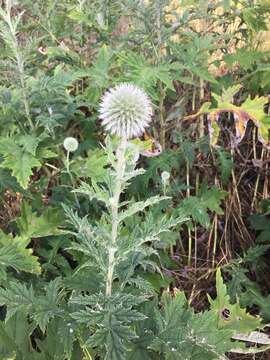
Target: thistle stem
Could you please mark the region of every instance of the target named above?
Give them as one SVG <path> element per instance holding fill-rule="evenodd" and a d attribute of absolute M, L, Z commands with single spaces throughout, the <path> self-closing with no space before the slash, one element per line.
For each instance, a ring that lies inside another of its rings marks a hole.
<path fill-rule="evenodd" d="M 70 155 L 70 153 L 71 152 L 67 151 L 66 160 L 66 167 L 67 173 L 71 174 L 70 173 L 69 167 L 70 157 L 69 159 Z"/>
<path fill-rule="evenodd" d="M 70 178 L 72 187 L 73 187 L 74 189 L 75 185 L 74 179 L 71 172 L 70 171 L 70 151 L 67 151 L 66 160 L 66 171 L 68 174 Z M 76 204 L 79 210 L 80 206 L 79 201 L 77 196 L 76 193 L 74 193 L 74 197 L 76 202 Z"/>
<path fill-rule="evenodd" d="M 122 191 L 123 179 L 124 177 L 126 164 L 125 159 L 125 155 L 127 143 L 127 138 L 122 138 L 120 143 L 116 151 L 116 165 L 115 169 L 116 173 L 115 185 L 113 190 L 113 194 L 111 204 L 111 218 L 112 222 L 111 239 L 111 244 L 108 250 L 108 267 L 106 285 L 106 296 L 111 296 L 112 292 L 112 287 L 114 272 L 116 261 L 115 257 L 118 232 L 119 222 L 119 213 L 118 213 L 120 197 Z"/>

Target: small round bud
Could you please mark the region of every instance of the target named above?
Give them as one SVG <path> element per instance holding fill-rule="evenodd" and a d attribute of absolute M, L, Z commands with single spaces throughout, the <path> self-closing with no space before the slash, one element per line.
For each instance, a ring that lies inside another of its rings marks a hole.
<path fill-rule="evenodd" d="M 65 139 L 63 143 L 63 145 L 66 150 L 66 151 L 71 152 L 75 152 L 78 148 L 78 143 L 77 139 L 76 139 L 73 137 L 69 137 L 65 138 Z"/>
<path fill-rule="evenodd" d="M 170 178 L 170 174 L 166 171 L 164 171 L 164 173 L 163 171 L 161 175 L 162 181 L 162 182 L 166 184 Z"/>

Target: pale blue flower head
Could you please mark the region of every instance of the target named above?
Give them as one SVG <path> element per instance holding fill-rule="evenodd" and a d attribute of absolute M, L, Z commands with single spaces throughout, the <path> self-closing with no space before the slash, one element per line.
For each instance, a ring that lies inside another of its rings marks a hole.
<path fill-rule="evenodd" d="M 153 112 L 151 102 L 149 98 L 142 89 L 132 84 L 127 83 L 123 83 L 111 89 L 106 92 L 103 97 L 100 105 L 99 114 L 103 125 L 106 131 L 112 135 L 116 135 L 123 138 L 127 138 L 127 139 L 140 136 L 149 125 Z"/>

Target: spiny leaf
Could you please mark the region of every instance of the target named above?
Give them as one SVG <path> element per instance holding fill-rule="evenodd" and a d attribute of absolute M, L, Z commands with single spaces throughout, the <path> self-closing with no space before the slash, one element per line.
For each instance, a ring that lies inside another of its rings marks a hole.
<path fill-rule="evenodd" d="M 13 191 L 16 192 L 22 192 L 23 190 L 19 184 L 18 183 L 15 177 L 11 176 L 10 170 L 0 168 L 0 192 L 3 192 L 8 189 Z"/>
<path fill-rule="evenodd" d="M 60 337 L 63 326 L 67 325 L 66 322 L 61 319 L 53 319 L 48 325 L 46 333 L 46 337 L 42 340 L 36 338 L 36 342 L 38 347 L 38 349 L 41 353 L 43 355 L 41 359 L 37 358 L 37 360 L 57 359 L 62 360 L 67 359 L 67 355 L 68 353 L 66 349 L 64 344 L 67 339 Z M 69 326 L 66 327 L 70 330 Z M 36 358 L 32 359 L 36 360 Z"/>
<path fill-rule="evenodd" d="M 26 314 L 22 312 L 18 312 L 11 317 L 8 321 L 4 322 L 0 321 L 0 353 L 1 359 L 5 360 L 9 360 L 20 359 L 26 358 L 30 360 L 34 360 L 31 356 L 31 350 L 29 349 L 30 337 L 34 330 L 33 323 L 30 323 L 28 319 Z"/>
<path fill-rule="evenodd" d="M 156 335 L 149 348 L 154 350 L 167 359 L 176 360 L 181 358 L 185 358 L 195 360 L 213 360 L 218 358 L 231 348 L 231 340 L 232 330 L 217 329 L 216 324 L 216 315 L 208 311 L 202 314 L 195 314 L 188 306 L 187 300 L 182 292 L 176 291 L 173 298 L 169 293 L 163 293 L 162 300 L 162 308 L 160 313 L 156 313 L 157 328 Z"/>
<path fill-rule="evenodd" d="M 1 164 L 1 167 L 10 169 L 12 171 L 12 175 L 16 178 L 19 184 L 25 189 L 27 188 L 30 177 L 33 173 L 32 169 L 36 167 L 40 167 L 41 165 L 40 161 L 31 154 L 22 150 L 19 148 L 14 148 L 12 153 L 6 154 L 4 160 Z"/>
<path fill-rule="evenodd" d="M 89 151 L 88 156 L 85 160 L 85 158 L 80 161 L 77 160 L 76 163 L 72 164 L 71 169 L 73 171 L 80 177 L 85 177 L 90 178 L 97 182 L 98 182 L 102 181 L 107 172 L 105 168 L 108 163 L 108 158 L 104 150 L 100 149 L 96 149 L 92 151 Z"/>
<path fill-rule="evenodd" d="M 0 276 L 6 279 L 6 273 L 9 267 L 10 267 L 17 271 L 23 271 L 31 273 L 39 274 L 41 270 L 38 258 L 32 255 L 32 249 L 26 249 L 25 239 L 18 236 L 14 238 L 12 236 L 4 234 L 3 232 L 0 232 L 0 264 Z"/>
<path fill-rule="evenodd" d="M 125 72 L 125 80 L 134 82 L 134 83 L 143 88 L 155 99 L 157 99 L 156 89 L 156 85 L 158 81 L 164 84 L 169 90 L 175 91 L 172 82 L 172 78 L 170 74 L 171 70 L 174 68 L 173 64 L 167 63 L 157 65 L 153 65 L 147 62 L 147 61 L 143 56 L 130 52 L 127 54 L 119 54 L 119 57 L 126 69 Z"/>
<path fill-rule="evenodd" d="M 74 322 L 69 322 L 71 321 L 61 319 L 59 322 L 58 330 L 58 334 L 60 341 L 63 345 L 65 354 L 70 358 L 71 358 L 73 350 L 73 345 L 76 339 L 76 335 L 74 329 L 75 325 Z"/>
<path fill-rule="evenodd" d="M 24 151 L 28 152 L 29 153 L 34 156 L 36 155 L 36 151 L 40 141 L 41 141 L 41 139 L 35 136 L 31 135 L 23 135 L 18 138 L 18 144 L 22 146 Z"/>
<path fill-rule="evenodd" d="M 222 214 L 224 212 L 220 206 L 221 201 L 227 196 L 227 192 L 220 190 L 215 186 L 210 189 L 202 189 L 200 194 L 197 196 L 191 196 L 183 200 L 180 205 L 178 211 L 183 212 L 186 216 L 190 216 L 197 222 L 206 227 L 208 227 L 210 223 L 208 212 L 209 210 L 218 214 Z"/>
<path fill-rule="evenodd" d="M 61 298 L 60 290 L 61 288 L 61 278 L 57 278 L 54 280 L 49 282 L 47 286 L 45 296 L 41 296 L 35 300 L 34 306 L 34 310 L 32 316 L 33 318 L 39 326 L 43 333 L 44 333 L 49 322 L 52 319 L 56 316 L 63 314 L 63 309 L 60 308 L 59 305 Z"/>
<path fill-rule="evenodd" d="M 97 200 L 107 204 L 109 203 L 109 195 L 105 188 L 104 188 L 100 185 L 98 185 L 93 179 L 92 181 L 92 186 L 84 182 L 82 182 L 80 186 L 75 190 L 73 190 L 73 192 L 80 193 L 85 195 L 89 197 L 89 200 L 97 199 Z"/>
<path fill-rule="evenodd" d="M 144 211 L 144 209 L 150 206 L 152 206 L 160 202 L 161 201 L 168 199 L 170 199 L 170 197 L 164 196 L 154 196 L 149 198 L 145 201 L 141 201 L 130 204 L 129 205 L 127 210 L 120 212 L 119 217 L 119 222 L 123 221 L 124 220 L 128 217 L 135 215 L 137 212 Z"/>
<path fill-rule="evenodd" d="M 34 301 L 34 292 L 32 287 L 28 288 L 23 284 L 15 282 L 10 282 L 8 289 L 0 288 L 0 303 L 2 306 L 5 305 L 7 306 L 7 314 L 5 320 L 6 322 L 16 313 L 20 311 L 26 312 L 32 308 Z"/>
<path fill-rule="evenodd" d="M 242 87 L 242 85 L 241 84 L 237 84 L 225 89 L 223 89 L 222 94 L 222 101 L 225 103 L 229 102 L 232 103 L 234 99 L 234 97 L 239 91 Z"/>

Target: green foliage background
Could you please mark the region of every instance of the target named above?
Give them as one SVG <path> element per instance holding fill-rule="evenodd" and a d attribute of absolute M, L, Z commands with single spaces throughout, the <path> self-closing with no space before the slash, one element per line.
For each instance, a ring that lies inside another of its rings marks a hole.
<path fill-rule="evenodd" d="M 270 1 L 236 0 L 227 1 L 110 0 L 28 1 L 5 0 L 0 7 L 0 204 L 0 352 L 2 360 L 67 360 L 104 359 L 108 360 L 189 359 L 227 359 L 235 354 L 267 354 L 269 340 L 263 331 L 270 318 L 270 286 L 267 270 L 269 266 L 269 135 L 270 122 L 269 101 L 270 84 L 269 47 L 260 41 L 269 29 Z M 123 82 L 131 82 L 145 90 L 152 100 L 154 113 L 152 125 L 143 138 L 132 141 L 125 154 L 128 167 L 122 185 L 116 263 L 111 297 L 106 294 L 111 222 L 109 203 L 117 177 L 115 152 L 118 140 L 105 138 L 97 113 L 101 96 L 110 87 Z M 62 140 L 73 135 L 79 142 L 79 148 L 67 157 Z M 170 175 L 169 183 L 163 184 L 161 175 L 166 170 Z M 132 154 L 140 151 L 138 163 Z M 163 151 L 155 157 L 159 146 Z"/>

